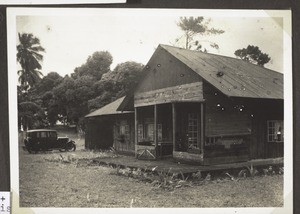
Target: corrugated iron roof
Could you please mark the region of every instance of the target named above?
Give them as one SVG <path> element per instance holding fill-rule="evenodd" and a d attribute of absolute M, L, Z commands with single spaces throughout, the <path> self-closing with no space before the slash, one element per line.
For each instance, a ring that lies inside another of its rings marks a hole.
<path fill-rule="evenodd" d="M 125 96 L 116 100 L 111 103 L 108 104 L 103 107 L 96 110 L 85 116 L 86 117 L 90 117 L 106 115 L 122 114 L 127 113 L 134 113 L 131 111 L 117 111 L 117 109 L 123 101 L 125 97 Z"/>
<path fill-rule="evenodd" d="M 283 99 L 283 74 L 239 59 L 218 55 L 189 50 L 166 45 L 161 45 L 157 48 L 161 48 L 171 54 L 198 74 L 205 80 L 211 84 L 227 96 L 234 97 L 259 98 L 276 99 Z"/>

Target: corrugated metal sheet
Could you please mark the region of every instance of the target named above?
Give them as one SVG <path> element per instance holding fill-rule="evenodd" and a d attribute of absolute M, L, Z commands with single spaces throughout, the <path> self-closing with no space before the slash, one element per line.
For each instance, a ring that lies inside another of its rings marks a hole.
<path fill-rule="evenodd" d="M 205 53 L 197 51 L 193 51 L 166 45 L 161 45 L 157 48 L 163 50 L 171 54 L 201 76 L 205 80 L 211 84 L 227 96 L 234 97 L 256 98 L 277 99 L 283 99 L 283 74 L 260 66 L 249 63 L 239 59 L 218 55 Z"/>
<path fill-rule="evenodd" d="M 117 109 L 123 101 L 125 97 L 126 96 L 124 96 L 105 106 L 101 108 L 96 110 L 85 116 L 86 117 L 90 117 L 106 115 L 120 114 L 129 113 L 134 113 L 131 111 L 117 111 Z"/>

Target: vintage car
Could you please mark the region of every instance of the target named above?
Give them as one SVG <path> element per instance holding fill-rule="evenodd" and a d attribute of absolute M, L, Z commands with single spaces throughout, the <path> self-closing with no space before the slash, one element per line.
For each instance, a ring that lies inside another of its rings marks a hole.
<path fill-rule="evenodd" d="M 38 129 L 34 130 L 29 130 L 26 132 L 26 136 L 24 140 L 25 147 L 28 152 L 31 153 L 41 151 L 49 151 L 53 150 L 66 151 L 74 151 L 76 150 L 76 146 L 74 141 L 69 139 L 68 137 L 58 137 L 57 132 L 56 130 L 44 129 Z"/>

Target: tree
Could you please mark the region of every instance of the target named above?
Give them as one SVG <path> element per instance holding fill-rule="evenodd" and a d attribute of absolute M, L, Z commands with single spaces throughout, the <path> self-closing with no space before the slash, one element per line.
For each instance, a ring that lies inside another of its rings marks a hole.
<path fill-rule="evenodd" d="M 49 101 L 49 117 L 54 118 L 60 119 L 59 115 L 63 117 L 65 122 L 71 123 L 73 124 L 77 124 L 80 118 L 84 116 L 88 113 L 88 100 L 93 99 L 96 93 L 93 86 L 96 81 L 94 77 L 87 75 L 79 77 L 81 78 L 74 79 L 68 76 L 64 77 L 60 84 L 56 86 L 53 90 L 53 94 L 48 94 L 44 99 Z M 52 122 L 55 119 L 51 119 Z"/>
<path fill-rule="evenodd" d="M 58 119 L 58 115 L 60 111 L 60 107 L 57 103 L 53 93 L 53 89 L 61 83 L 63 79 L 57 72 L 50 72 L 45 76 L 33 87 L 29 90 L 30 95 L 31 99 L 32 100 L 36 103 L 39 104 L 45 113 L 45 117 L 44 120 L 46 120 L 48 124 L 53 125 L 55 124 Z"/>
<path fill-rule="evenodd" d="M 103 74 L 108 72 L 110 71 L 110 67 L 113 61 L 112 55 L 107 51 L 99 51 L 93 53 L 91 57 L 90 55 L 87 60 L 84 64 L 79 67 L 76 67 L 72 76 L 75 79 L 82 76 L 86 76 L 88 75 L 93 77 L 97 80 L 100 80 Z"/>
<path fill-rule="evenodd" d="M 31 34 L 24 33 L 22 34 L 18 34 L 20 44 L 18 45 L 17 46 L 17 60 L 20 64 L 22 69 L 18 71 L 19 79 L 19 83 L 20 81 L 21 85 L 26 86 L 27 89 L 35 84 L 41 79 L 42 73 L 39 71 L 42 67 L 40 63 L 41 63 L 43 59 L 43 55 L 39 52 L 45 52 L 45 50 L 40 44 L 40 40 Z"/>
<path fill-rule="evenodd" d="M 93 85 L 93 90 L 95 92 L 96 97 L 88 101 L 88 105 L 89 111 L 92 111 L 102 107 L 107 104 L 127 94 L 138 82 L 142 76 L 142 72 L 144 65 L 133 61 L 129 61 L 127 62 L 121 63 L 116 66 L 114 70 L 103 75 L 102 79 Z"/>
<path fill-rule="evenodd" d="M 27 130 L 31 128 L 42 127 L 45 125 L 43 118 L 44 118 L 44 112 L 41 108 L 40 106 L 33 102 L 20 102 L 18 105 L 18 111 L 19 123 L 19 127 L 23 126 L 23 130 Z"/>
<path fill-rule="evenodd" d="M 248 45 L 247 48 L 239 49 L 234 52 L 234 53 L 237 57 L 241 59 L 258 65 L 263 66 L 271 60 L 271 59 L 268 54 L 262 52 L 259 48 L 259 47 L 251 45 Z"/>
<path fill-rule="evenodd" d="M 185 41 L 185 45 L 183 46 L 187 49 L 190 49 L 207 52 L 207 48 L 204 48 L 203 43 L 209 43 L 210 47 L 217 49 L 219 49 L 219 48 L 218 44 L 214 43 L 215 42 L 200 40 L 201 36 L 223 34 L 225 31 L 211 27 L 209 27 L 210 19 L 207 19 L 207 20 L 203 17 L 180 17 L 180 21 L 177 24 L 180 29 L 184 32 L 184 35 L 177 39 L 176 38 L 176 43 L 180 43 L 180 42 L 183 38 Z"/>
<path fill-rule="evenodd" d="M 142 75 L 142 70 L 144 66 L 143 64 L 132 61 L 126 61 L 128 62 L 121 63 L 116 66 L 113 71 L 104 74 L 102 80 L 107 80 L 111 81 L 118 82 L 122 88 L 121 90 L 123 90 L 125 95 L 129 90 L 130 90 L 137 84 L 140 79 Z"/>
<path fill-rule="evenodd" d="M 49 91 L 50 91 L 55 87 L 62 81 L 63 77 L 62 77 L 56 72 L 50 72 L 39 81 L 35 86 L 39 94 L 42 95 Z"/>

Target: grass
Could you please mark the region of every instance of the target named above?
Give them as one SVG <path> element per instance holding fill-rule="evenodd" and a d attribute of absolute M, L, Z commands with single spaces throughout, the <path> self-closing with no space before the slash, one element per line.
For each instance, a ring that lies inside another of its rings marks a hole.
<path fill-rule="evenodd" d="M 208 179 L 203 182 L 195 183 L 192 185 L 183 185 L 179 188 L 166 189 L 157 187 L 164 182 L 173 182 L 163 175 L 160 176 L 160 184 L 156 185 L 130 176 L 120 176 L 117 169 L 108 167 L 98 166 L 93 163 L 92 158 L 113 157 L 116 155 L 111 152 L 90 152 L 80 149 L 74 152 L 61 153 L 56 151 L 36 154 L 30 154 L 20 149 L 20 207 L 278 207 L 283 206 L 283 174 L 261 176 L 245 177 L 241 179 L 223 179 Z M 200 173 L 194 175 L 194 179 L 200 178 L 205 179 L 205 177 Z M 79 146 L 83 146 L 82 141 Z"/>

